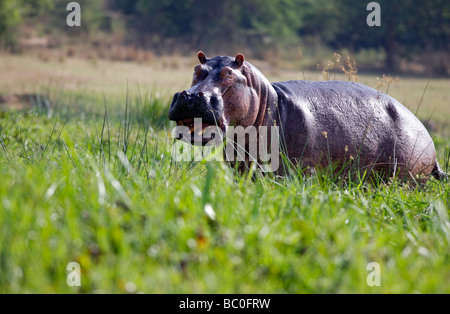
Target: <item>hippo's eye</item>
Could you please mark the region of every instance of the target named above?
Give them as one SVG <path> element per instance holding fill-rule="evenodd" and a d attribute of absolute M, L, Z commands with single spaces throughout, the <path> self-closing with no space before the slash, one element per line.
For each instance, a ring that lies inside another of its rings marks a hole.
<path fill-rule="evenodd" d="M 222 79 L 231 77 L 233 73 L 233 70 L 231 68 L 227 67 L 226 67 L 222 69 L 221 73 L 221 77 Z"/>

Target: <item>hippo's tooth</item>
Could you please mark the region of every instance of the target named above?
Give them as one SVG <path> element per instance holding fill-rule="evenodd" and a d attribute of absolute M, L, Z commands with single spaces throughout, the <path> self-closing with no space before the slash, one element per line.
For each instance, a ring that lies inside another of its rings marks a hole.
<path fill-rule="evenodd" d="M 198 131 L 197 134 L 199 135 L 203 135 L 206 129 L 207 128 L 210 126 L 205 126 L 205 127 Z"/>

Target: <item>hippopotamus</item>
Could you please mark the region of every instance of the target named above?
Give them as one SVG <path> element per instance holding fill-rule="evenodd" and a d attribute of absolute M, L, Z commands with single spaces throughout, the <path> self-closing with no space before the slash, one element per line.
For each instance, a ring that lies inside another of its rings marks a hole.
<path fill-rule="evenodd" d="M 395 99 L 381 92 L 359 83 L 346 81 L 317 81 L 295 80 L 271 83 L 256 67 L 246 61 L 242 54 L 238 54 L 234 57 L 222 56 L 207 58 L 204 52 L 200 51 L 197 55 L 200 64 L 195 66 L 191 88 L 174 95 L 169 111 L 169 119 L 175 121 L 178 126 L 186 126 L 192 129 L 194 118 L 202 118 L 202 130 L 214 124 L 225 133 L 230 126 L 255 127 L 278 127 L 281 146 L 279 158 L 289 160 L 288 164 L 315 171 L 322 168 L 330 167 L 344 175 L 352 169 L 356 169 L 370 177 L 377 176 L 384 179 L 398 175 L 408 180 L 427 180 L 432 175 L 437 179 L 441 179 L 446 175 L 439 166 L 433 141 L 425 127 L 413 113 Z M 204 146 L 213 137 L 203 137 L 201 142 Z M 282 173 L 285 167 L 276 171 Z"/>

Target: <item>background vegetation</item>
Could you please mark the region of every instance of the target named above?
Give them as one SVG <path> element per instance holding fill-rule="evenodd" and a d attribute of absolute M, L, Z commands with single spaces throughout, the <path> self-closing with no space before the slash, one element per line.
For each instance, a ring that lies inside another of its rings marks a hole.
<path fill-rule="evenodd" d="M 0 244 L 0 293 L 347 293 L 450 293 L 450 183 L 432 179 L 423 187 L 412 188 L 394 180 L 370 186 L 357 178 L 347 183 L 326 170 L 310 177 L 295 171 L 284 177 L 240 175 L 223 163 L 173 161 L 171 151 L 174 140 L 168 136 L 174 124 L 166 117 L 173 93 L 189 87 L 196 50 L 205 50 L 208 55 L 242 53 L 272 81 L 295 79 L 320 80 L 355 80 L 396 98 L 418 116 L 428 127 L 437 149 L 437 157 L 444 170 L 450 173 L 450 102 L 448 70 L 449 1 L 381 1 L 382 27 L 368 28 L 364 1 L 281 0 L 207 1 L 79 0 L 82 8 L 82 28 L 71 28 L 66 25 L 66 0 L 0 0 Z M 81 287 L 68 287 L 66 266 L 73 261 L 81 265 Z M 367 265 L 374 261 L 381 266 L 381 286 L 367 286 Z M 405 71 L 420 75 L 408 76 Z"/>
<path fill-rule="evenodd" d="M 450 31 L 450 3 L 444 0 L 421 1 L 417 0 L 378 1 L 381 7 L 381 27 L 367 27 L 366 18 L 370 12 L 366 10 L 367 1 L 335 0 L 254 0 L 236 1 L 232 0 L 214 1 L 188 0 L 184 1 L 120 0 L 78 1 L 82 8 L 82 29 L 64 28 L 67 0 L 26 1 L 22 0 L 3 0 L 0 6 L 0 42 L 8 49 L 19 49 L 17 45 L 21 36 L 47 36 L 55 47 L 71 40 L 89 40 L 97 43 L 121 43 L 163 54 L 171 53 L 184 54 L 201 49 L 212 53 L 232 54 L 236 50 L 251 53 L 253 57 L 265 59 L 282 58 L 295 59 L 299 49 L 305 56 L 315 56 L 309 64 L 314 67 L 319 59 L 331 51 L 344 50 L 352 54 L 360 54 L 359 66 L 388 69 L 392 73 L 403 68 L 401 61 L 411 69 L 417 64 L 422 73 L 437 76 L 449 74 L 450 62 L 448 55 Z M 65 38 L 71 34 L 70 39 Z"/>

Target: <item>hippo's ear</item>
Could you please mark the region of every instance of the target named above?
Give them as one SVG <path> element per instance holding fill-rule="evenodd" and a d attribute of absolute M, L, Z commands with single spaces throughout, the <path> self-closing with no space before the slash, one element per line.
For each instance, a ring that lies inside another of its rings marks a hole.
<path fill-rule="evenodd" d="M 235 58 L 235 62 L 238 67 L 241 67 L 243 64 L 245 60 L 244 55 L 243 55 L 239 53 L 240 54 L 237 54 Z"/>
<path fill-rule="evenodd" d="M 197 54 L 197 56 L 201 64 L 205 64 L 207 61 L 208 60 L 204 52 L 203 51 L 199 51 Z"/>

